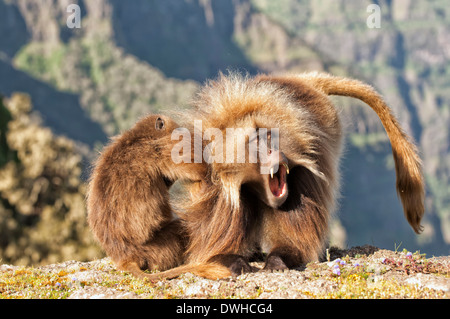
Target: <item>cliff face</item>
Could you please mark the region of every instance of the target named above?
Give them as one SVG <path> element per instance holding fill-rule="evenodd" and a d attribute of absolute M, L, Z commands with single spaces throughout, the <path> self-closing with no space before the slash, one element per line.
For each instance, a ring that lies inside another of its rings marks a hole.
<path fill-rule="evenodd" d="M 10 96 L 15 90 L 30 93 L 34 108 L 42 115 L 42 124 L 50 127 L 55 133 L 67 136 L 86 149 L 98 148 L 109 136 L 129 128 L 143 114 L 185 106 L 200 84 L 207 79 L 228 68 L 250 72 L 300 72 L 306 70 L 323 70 L 364 80 L 376 87 L 417 142 L 422 155 L 427 182 L 427 210 L 424 235 L 415 236 L 401 213 L 402 209 L 395 193 L 395 180 L 390 146 L 379 120 L 364 104 L 347 99 L 335 99 L 347 131 L 347 151 L 342 162 L 343 178 L 343 194 L 333 233 L 336 241 L 345 245 L 373 243 L 381 247 L 391 248 L 401 243 L 410 249 L 419 249 L 432 254 L 448 253 L 450 243 L 449 178 L 450 76 L 449 10 L 445 2 L 378 1 L 381 11 L 381 28 L 369 29 L 366 23 L 370 1 L 354 3 L 331 0 L 317 2 L 253 0 L 216 1 L 208 0 L 173 1 L 67 0 L 0 0 L 0 93 Z M 71 29 L 66 26 L 67 6 L 76 2 L 81 8 L 81 29 Z"/>

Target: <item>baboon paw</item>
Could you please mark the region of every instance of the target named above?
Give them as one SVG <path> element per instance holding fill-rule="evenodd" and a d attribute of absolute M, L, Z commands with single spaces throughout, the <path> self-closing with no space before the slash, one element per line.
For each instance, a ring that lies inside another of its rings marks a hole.
<path fill-rule="evenodd" d="M 253 267 L 251 267 L 245 259 L 241 257 L 239 257 L 227 268 L 229 268 L 231 272 L 233 277 L 238 276 L 244 273 L 253 272 Z"/>
<path fill-rule="evenodd" d="M 281 257 L 274 255 L 267 257 L 267 259 L 264 268 L 261 270 L 266 271 L 272 272 L 275 271 L 288 271 L 289 269 L 284 262 Z"/>

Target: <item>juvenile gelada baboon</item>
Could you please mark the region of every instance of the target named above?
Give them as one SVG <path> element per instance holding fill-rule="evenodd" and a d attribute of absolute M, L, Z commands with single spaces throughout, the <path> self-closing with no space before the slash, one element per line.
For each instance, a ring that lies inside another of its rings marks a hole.
<path fill-rule="evenodd" d="M 177 179 L 186 179 L 194 181 L 204 180 L 205 168 L 202 164 L 174 163 L 171 159 L 171 151 L 175 142 L 171 137 L 172 131 L 179 126 L 170 119 L 161 115 L 151 115 L 142 119 L 130 130 L 115 138 L 106 146 L 96 162 L 90 179 L 87 200 L 88 222 L 95 236 L 103 248 L 120 269 L 129 271 L 139 277 L 145 276 L 141 269 L 153 269 L 164 270 L 183 264 L 186 246 L 186 234 L 180 221 L 173 217 L 169 199 L 169 188 Z"/>
<path fill-rule="evenodd" d="M 211 128 L 219 135 L 226 136 L 227 129 L 234 128 L 278 129 L 278 147 L 274 147 L 269 133 L 266 138 L 247 137 L 239 141 L 249 147 L 252 142 L 260 148 L 268 149 L 266 161 L 250 161 L 248 155 L 243 163 L 220 161 L 209 163 L 206 177 L 201 184 L 201 192 L 187 200 L 178 203 L 181 220 L 188 234 L 186 264 L 160 273 L 145 275 L 150 279 L 173 278 L 187 271 L 209 278 L 215 279 L 252 270 L 247 261 L 253 254 L 262 251 L 267 253 L 264 270 L 277 270 L 294 268 L 311 261 L 317 260 L 323 250 L 327 236 L 329 219 L 335 207 L 336 197 L 339 191 L 339 174 L 338 167 L 341 150 L 342 131 L 337 112 L 328 95 L 340 95 L 360 99 L 372 108 L 379 117 L 391 142 L 397 179 L 396 184 L 397 191 L 403 205 L 405 217 L 416 233 L 421 233 L 420 221 L 424 213 L 424 188 L 420 161 L 415 147 L 411 140 L 404 132 L 383 99 L 371 86 L 356 80 L 319 73 L 306 73 L 298 75 L 274 76 L 260 75 L 253 78 L 232 74 L 227 76 L 221 75 L 217 79 L 206 84 L 195 100 L 193 118 L 202 120 L 202 132 L 209 138 L 204 138 L 204 147 L 213 145 L 214 157 L 230 151 L 218 147 L 211 135 Z M 271 168 L 261 174 L 263 166 Z M 170 252 L 177 248 L 165 248 Z M 235 151 L 240 145 L 233 145 Z"/>

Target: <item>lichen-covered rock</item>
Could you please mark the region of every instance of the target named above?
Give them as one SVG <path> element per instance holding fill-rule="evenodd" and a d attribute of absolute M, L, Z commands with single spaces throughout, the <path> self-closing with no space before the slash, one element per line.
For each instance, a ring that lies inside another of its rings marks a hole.
<path fill-rule="evenodd" d="M 280 272 L 262 272 L 263 261 L 251 263 L 258 271 L 220 280 L 209 280 L 187 273 L 175 279 L 151 282 L 135 278 L 127 273 L 118 270 L 108 257 L 90 262 L 70 261 L 33 268 L 5 265 L 0 265 L 0 297 L 9 298 L 56 298 L 89 299 L 112 298 L 116 299 L 133 298 L 251 298 L 265 299 L 280 298 L 286 299 L 335 298 L 439 298 L 446 299 L 450 298 L 450 256 L 435 257 L 427 259 L 423 254 L 382 250 L 368 245 L 344 250 L 333 250 L 336 254 L 334 259 L 309 264 L 302 268 Z"/>

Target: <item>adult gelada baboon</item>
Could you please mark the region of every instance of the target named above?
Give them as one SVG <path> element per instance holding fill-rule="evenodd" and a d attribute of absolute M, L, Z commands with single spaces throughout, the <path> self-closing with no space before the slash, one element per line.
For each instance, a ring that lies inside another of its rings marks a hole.
<path fill-rule="evenodd" d="M 328 95 L 340 95 L 360 99 L 372 108 L 379 117 L 391 142 L 397 179 L 396 183 L 397 191 L 403 205 L 405 217 L 416 233 L 421 233 L 420 221 L 424 213 L 424 187 L 420 160 L 415 146 L 402 129 L 389 108 L 378 93 L 370 86 L 357 80 L 320 73 L 304 73 L 306 74 L 281 76 L 260 75 L 253 78 L 232 74 L 207 83 L 195 101 L 194 119 L 201 119 L 203 132 L 212 129 L 222 131 L 221 136 L 226 136 L 226 130 L 232 128 L 278 129 L 278 147 L 273 148 L 270 134 L 265 138 L 248 137 L 239 140 L 249 146 L 256 141 L 258 148 L 268 149 L 267 161 L 249 161 L 249 155 L 244 163 L 221 161 L 209 163 L 207 178 L 202 182 L 202 191 L 195 197 L 180 204 L 181 217 L 188 233 L 187 261 L 185 265 L 160 273 L 148 275 L 148 279 L 173 278 L 184 272 L 192 272 L 208 278 L 219 278 L 251 270 L 247 258 L 260 251 L 267 252 L 264 269 L 275 270 L 293 268 L 318 259 L 323 250 L 327 237 L 329 219 L 335 207 L 336 197 L 339 192 L 339 159 L 341 152 L 342 130 L 337 112 Z M 240 146 L 227 140 L 223 149 L 214 149 L 214 155 L 227 152 L 226 147 L 231 144 L 235 151 Z M 262 166 L 275 167 L 261 174 Z M 204 145 L 209 145 L 211 140 L 205 140 Z"/>

